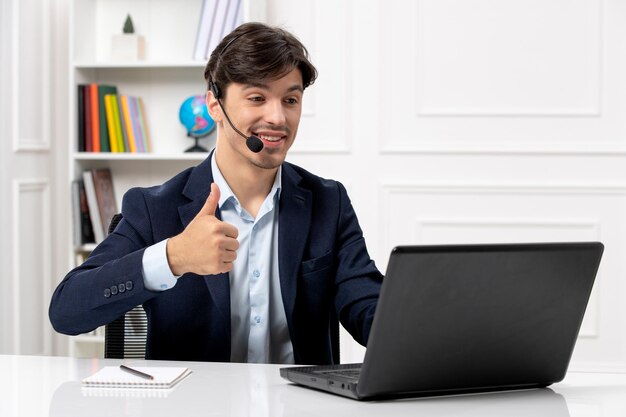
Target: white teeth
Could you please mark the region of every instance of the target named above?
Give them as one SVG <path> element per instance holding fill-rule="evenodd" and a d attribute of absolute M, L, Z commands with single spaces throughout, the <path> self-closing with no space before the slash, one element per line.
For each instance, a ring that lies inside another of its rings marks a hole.
<path fill-rule="evenodd" d="M 281 139 L 281 136 L 272 136 L 262 135 L 258 135 L 259 138 L 264 140 L 271 141 L 277 141 Z"/>

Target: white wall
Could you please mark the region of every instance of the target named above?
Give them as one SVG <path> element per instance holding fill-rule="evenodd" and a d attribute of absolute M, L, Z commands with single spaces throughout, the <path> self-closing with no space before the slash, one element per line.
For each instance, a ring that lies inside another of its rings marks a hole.
<path fill-rule="evenodd" d="M 305 109 L 298 140 L 289 159 L 323 176 L 339 179 L 348 187 L 372 254 L 383 271 L 393 245 L 424 243 L 601 240 L 607 248 L 573 360 L 572 368 L 626 369 L 626 335 L 623 279 L 626 221 L 626 110 L 625 54 L 626 4 L 617 0 L 405 0 L 290 1 L 268 0 L 267 17 L 270 23 L 283 25 L 298 35 L 308 47 L 321 76 L 305 96 Z M 50 225 L 39 211 L 24 212 L 43 223 L 55 242 L 26 253 L 14 254 L 11 234 L 2 234 L 2 299 L 0 327 L 2 351 L 15 344 L 4 335 L 14 335 L 13 306 L 7 288 L 14 292 L 16 280 L 8 266 L 49 251 L 52 275 L 35 297 L 22 291 L 17 299 L 38 302 L 62 275 L 67 256 L 53 252 L 55 247 L 68 248 L 67 226 L 61 212 L 69 209 L 66 185 L 66 114 L 53 112 L 49 125 L 21 125 L 36 138 L 60 138 L 61 147 L 52 147 L 54 166 L 47 151 L 13 154 L 4 126 L 10 101 L 2 100 L 2 161 L 0 191 L 5 198 L 15 178 L 45 178 L 50 172 L 61 187 L 51 195 Z M 57 0 L 46 9 L 44 0 L 18 2 L 46 12 L 53 35 L 48 58 L 28 50 L 19 52 L 40 63 L 52 66 L 52 78 L 37 77 L 48 97 L 44 105 L 36 101 L 30 87 L 23 85 L 20 91 L 32 93 L 17 104 L 44 112 L 46 102 L 66 107 L 66 98 L 49 96 L 55 91 L 68 91 L 64 71 L 67 67 L 67 0 Z M 360 361 L 363 350 L 344 337 L 342 361 Z M 0 219 L 3 230 L 9 232 L 13 211 Z M 29 168 L 18 155 L 27 155 L 40 165 Z M 29 32 L 32 23 L 20 21 L 18 31 Z M 3 23 L 3 63 L 8 46 Z M 38 312 L 34 322 L 49 331 Z"/>

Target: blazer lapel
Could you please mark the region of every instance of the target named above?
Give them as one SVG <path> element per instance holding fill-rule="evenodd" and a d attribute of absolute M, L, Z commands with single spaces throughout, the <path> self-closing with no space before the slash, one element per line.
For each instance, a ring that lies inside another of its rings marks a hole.
<path fill-rule="evenodd" d="M 210 186 L 213 181 L 211 166 L 211 160 L 215 151 L 212 151 L 210 155 L 192 171 L 182 194 L 191 200 L 189 203 L 182 205 L 178 208 L 179 215 L 184 228 L 192 221 L 203 206 L 207 199 L 210 191 Z M 230 286 L 228 273 L 214 275 L 207 275 L 203 276 L 206 285 L 217 308 L 222 315 L 224 319 L 230 323 Z M 216 217 L 221 220 L 221 214 L 218 207 L 216 211 Z"/>
<path fill-rule="evenodd" d="M 201 163 L 193 169 L 182 192 L 182 194 L 190 200 L 190 202 L 179 207 L 178 210 L 183 226 L 187 227 L 203 206 L 207 199 L 210 191 L 210 187 L 213 180 L 211 166 L 211 162 L 214 152 L 210 152 L 212 153 Z"/>
<path fill-rule="evenodd" d="M 301 178 L 288 164 L 283 164 L 281 191 L 279 210 L 279 236 L 278 240 L 279 270 L 282 297 L 290 334 L 293 334 L 293 316 L 297 287 L 297 279 L 304 250 L 308 238 L 311 219 L 311 192 L 299 185 Z"/>

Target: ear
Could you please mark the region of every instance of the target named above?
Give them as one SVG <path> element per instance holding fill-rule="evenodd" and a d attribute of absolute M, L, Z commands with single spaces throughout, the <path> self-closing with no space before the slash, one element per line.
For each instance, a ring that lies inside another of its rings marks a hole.
<path fill-rule="evenodd" d="M 212 91 L 208 90 L 206 96 L 206 103 L 208 112 L 211 117 L 216 123 L 221 122 L 223 117 L 219 104 Z"/>

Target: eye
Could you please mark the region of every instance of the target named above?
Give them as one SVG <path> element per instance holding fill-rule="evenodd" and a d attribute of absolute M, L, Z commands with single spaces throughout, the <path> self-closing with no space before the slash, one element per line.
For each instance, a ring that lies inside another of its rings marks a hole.
<path fill-rule="evenodd" d="M 264 98 L 261 96 L 252 96 L 248 98 L 248 99 L 253 102 L 260 102 L 264 101 Z"/>
<path fill-rule="evenodd" d="M 291 104 L 298 104 L 299 102 L 300 101 L 296 98 L 289 98 L 285 100 L 286 103 Z"/>

